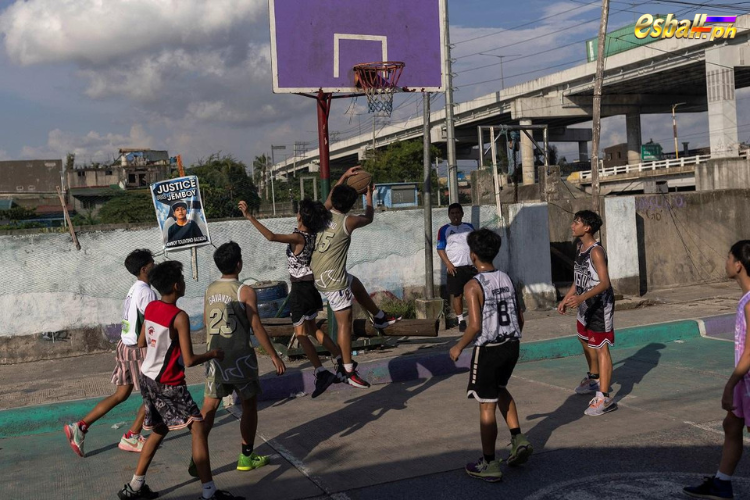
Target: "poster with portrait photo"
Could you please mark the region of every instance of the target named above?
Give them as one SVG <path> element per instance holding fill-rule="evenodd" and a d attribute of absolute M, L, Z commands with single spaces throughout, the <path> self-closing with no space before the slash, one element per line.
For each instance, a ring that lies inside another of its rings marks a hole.
<path fill-rule="evenodd" d="M 203 246 L 211 244 L 206 218 L 202 206 L 198 178 L 194 176 L 186 176 L 155 183 L 150 186 L 158 223 L 162 233 L 164 246 L 167 251 L 172 251 Z"/>

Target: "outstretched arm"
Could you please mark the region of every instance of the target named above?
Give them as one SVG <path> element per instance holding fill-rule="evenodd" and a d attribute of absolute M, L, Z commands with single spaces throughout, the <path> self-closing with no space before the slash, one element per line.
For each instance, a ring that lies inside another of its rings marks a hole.
<path fill-rule="evenodd" d="M 175 318 L 173 323 L 174 327 L 177 331 L 181 352 L 185 366 L 189 367 L 201 364 L 215 358 L 221 360 L 225 357 L 222 349 L 216 349 L 200 355 L 195 355 L 192 348 L 192 342 L 190 336 L 189 316 L 182 310 Z"/>
<path fill-rule="evenodd" d="M 271 356 L 271 360 L 275 367 L 277 375 L 283 374 L 286 368 L 284 363 L 276 352 L 265 329 L 262 324 L 257 309 L 257 297 L 255 292 L 250 286 L 242 286 L 240 294 L 240 300 L 244 303 L 246 314 L 255 335 L 258 341 L 265 351 Z"/>
<path fill-rule="evenodd" d="M 238 206 L 245 218 L 250 221 L 267 240 L 273 242 L 278 242 L 297 245 L 304 244 L 304 238 L 300 233 L 284 234 L 278 234 L 274 233 L 254 217 L 248 209 L 248 204 L 244 201 L 240 201 Z"/>
<path fill-rule="evenodd" d="M 364 215 L 347 216 L 346 221 L 346 230 L 350 233 L 355 229 L 369 225 L 373 220 L 374 216 L 373 199 L 372 201 L 373 189 L 372 183 L 367 187 L 366 200 L 366 209 Z"/>

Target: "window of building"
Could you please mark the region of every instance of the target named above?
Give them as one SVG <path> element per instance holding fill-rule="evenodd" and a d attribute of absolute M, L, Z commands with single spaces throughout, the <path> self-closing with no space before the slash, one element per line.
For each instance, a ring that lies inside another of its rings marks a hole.
<path fill-rule="evenodd" d="M 414 203 L 415 199 L 414 194 L 414 190 L 413 186 L 393 186 L 391 194 L 392 204 L 397 205 L 401 204 Z"/>
<path fill-rule="evenodd" d="M 620 159 L 621 159 L 621 153 L 619 150 L 617 153 L 617 158 Z"/>
<path fill-rule="evenodd" d="M 85 177 L 85 171 L 79 171 L 78 173 L 77 171 L 77 176 L 80 177 Z"/>
<path fill-rule="evenodd" d="M 131 184 L 135 184 L 136 182 L 136 175 L 134 174 L 129 174 L 128 177 L 128 183 Z"/>
<path fill-rule="evenodd" d="M 114 173 L 113 172 L 112 170 L 106 170 L 105 173 L 105 175 L 110 176 Z"/>

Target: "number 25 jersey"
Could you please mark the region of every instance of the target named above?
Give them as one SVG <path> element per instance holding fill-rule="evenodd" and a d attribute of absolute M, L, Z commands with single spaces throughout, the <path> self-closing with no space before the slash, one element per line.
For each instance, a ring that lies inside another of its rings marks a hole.
<path fill-rule="evenodd" d="M 204 305 L 207 340 L 207 350 L 221 348 L 224 352 L 224 359 L 221 361 L 214 359 L 207 363 L 207 376 L 213 378 L 216 382 L 226 384 L 239 383 L 252 378 L 257 370 L 257 359 L 250 338 L 253 332 L 245 310 L 245 305 L 240 299 L 240 294 L 242 287 L 247 286 L 236 280 L 230 279 L 219 279 L 210 284 L 206 290 Z"/>
<path fill-rule="evenodd" d="M 481 311 L 481 330 L 476 338 L 475 345 L 480 346 L 499 343 L 512 338 L 521 338 L 521 332 L 518 321 L 518 308 L 514 286 L 508 275 L 499 270 L 479 272 L 473 279 L 479 282 L 483 293 L 484 299 Z"/>

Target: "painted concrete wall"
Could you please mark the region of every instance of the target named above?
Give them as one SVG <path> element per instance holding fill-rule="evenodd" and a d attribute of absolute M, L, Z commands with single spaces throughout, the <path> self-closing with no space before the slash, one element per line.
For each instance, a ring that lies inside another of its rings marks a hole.
<path fill-rule="evenodd" d="M 637 295 L 640 290 L 638 249 L 638 237 L 636 223 L 636 206 L 634 197 L 613 197 L 605 199 L 605 211 L 607 227 L 607 237 L 606 246 L 609 264 L 609 273 L 612 284 L 616 292 L 631 295 Z"/>
<path fill-rule="evenodd" d="M 645 195 L 635 197 L 642 288 L 666 287 L 725 279 L 724 267 L 726 256 L 731 245 L 738 240 L 750 238 L 750 219 L 747 215 L 750 201 L 750 190 L 726 190 L 706 192 L 672 193 L 668 195 Z"/>
<path fill-rule="evenodd" d="M 3 283 L 0 289 L 0 337 L 53 332 L 120 323 L 122 300 L 135 279 L 122 266 L 126 255 L 135 248 L 161 249 L 161 236 L 156 228 L 119 229 L 78 233 L 82 251 L 75 251 L 68 234 L 44 233 L 0 237 L 0 260 L 3 264 Z M 376 213 L 374 224 L 354 232 L 348 260 L 348 269 L 360 278 L 370 292 L 387 290 L 401 297 L 406 287 L 421 287 L 424 282 L 424 259 L 423 214 L 421 210 Z M 537 289 L 543 293 L 550 287 L 546 205 L 533 204 L 514 208 L 510 220 L 511 245 L 493 206 L 467 207 L 464 220 L 472 222 L 475 227 L 487 227 L 499 232 L 505 240 L 495 265 L 507 270 L 511 254 L 515 257 L 510 276 L 523 282 L 530 297 Z M 267 242 L 247 221 L 210 222 L 210 234 L 216 246 L 232 239 L 243 247 L 244 267 L 241 278 L 248 281 L 288 279 L 284 245 Z M 198 281 L 193 281 L 189 251 L 169 253 L 167 258 L 184 262 L 187 286 L 186 295 L 178 304 L 190 314 L 193 328 L 202 328 L 203 294 L 208 284 L 220 275 L 212 261 L 213 247 L 198 248 Z M 290 232 L 296 226 L 296 218 L 265 219 L 265 224 L 274 232 Z M 436 238 L 439 227 L 448 222 L 446 208 L 433 210 L 433 233 Z M 445 270 L 433 249 L 435 284 L 445 284 Z"/>
<path fill-rule="evenodd" d="M 750 160 L 742 158 L 711 159 L 706 163 L 696 165 L 695 172 L 696 191 L 706 191 L 730 189 L 746 189 L 750 188 Z"/>

